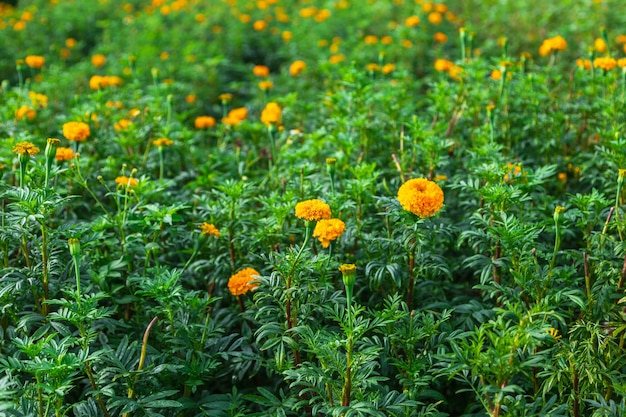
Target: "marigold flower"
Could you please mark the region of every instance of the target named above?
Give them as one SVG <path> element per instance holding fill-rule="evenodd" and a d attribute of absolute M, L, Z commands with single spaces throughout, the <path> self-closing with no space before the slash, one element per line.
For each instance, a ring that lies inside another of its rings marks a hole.
<path fill-rule="evenodd" d="M 216 121 L 213 117 L 209 116 L 198 116 L 194 121 L 194 125 L 196 129 L 202 129 L 211 128 L 215 126 L 216 125 Z"/>
<path fill-rule="evenodd" d="M 91 57 L 91 62 L 94 67 L 98 68 L 102 67 L 106 63 L 107 59 L 105 55 L 101 54 L 96 54 Z"/>
<path fill-rule="evenodd" d="M 282 111 L 279 105 L 275 102 L 268 102 L 261 114 L 261 120 L 263 124 L 268 125 L 280 125 L 282 118 Z"/>
<path fill-rule="evenodd" d="M 31 120 L 35 118 L 36 116 L 36 111 L 30 107 L 25 105 L 21 105 L 15 112 L 15 117 L 17 120 L 21 120 L 26 119 Z"/>
<path fill-rule="evenodd" d="M 318 221 L 314 230 L 312 236 L 318 238 L 324 248 L 329 247 L 331 241 L 338 239 L 342 235 L 345 230 L 345 224 L 342 220 L 338 219 L 323 219 Z"/>
<path fill-rule="evenodd" d="M 168 138 L 159 138 L 154 140 L 153 139 L 153 144 L 158 147 L 165 147 L 170 146 L 174 144 L 174 141 Z"/>
<path fill-rule="evenodd" d="M 318 221 L 324 219 L 330 219 L 331 213 L 330 206 L 326 203 L 318 199 L 312 199 L 297 203 L 295 207 L 295 213 L 296 217 L 310 221 Z"/>
<path fill-rule="evenodd" d="M 252 290 L 256 289 L 258 286 L 258 281 L 255 277 L 260 275 L 258 271 L 252 268 L 247 267 L 241 270 L 236 273 L 229 278 L 228 284 L 228 288 L 232 295 L 236 296 L 243 295 Z"/>
<path fill-rule="evenodd" d="M 231 125 L 238 125 L 247 118 L 247 108 L 243 107 L 239 107 L 241 108 L 236 108 L 229 111 L 227 117 L 222 120 L 224 124 Z"/>
<path fill-rule="evenodd" d="M 85 141 L 90 134 L 90 128 L 88 124 L 81 122 L 68 122 L 64 124 L 62 128 L 64 137 L 69 140 L 78 142 Z"/>
<path fill-rule="evenodd" d="M 201 230 L 201 235 L 204 236 L 211 236 L 220 237 L 220 231 L 212 224 L 205 222 L 204 222 L 198 226 Z"/>
<path fill-rule="evenodd" d="M 33 156 L 37 155 L 40 151 L 40 149 L 30 142 L 26 141 L 22 141 L 14 145 L 12 150 L 15 154 L 20 155 L 26 155 Z"/>
<path fill-rule="evenodd" d="M 261 90 L 268 90 L 272 89 L 274 85 L 272 81 L 266 80 L 265 81 L 261 81 L 258 85 Z"/>
<path fill-rule="evenodd" d="M 124 176 L 120 176 L 116 177 L 115 182 L 121 186 L 132 187 L 136 187 L 138 186 L 138 182 L 135 178 Z"/>
<path fill-rule="evenodd" d="M 306 68 L 306 64 L 304 61 L 300 60 L 296 60 L 290 65 L 289 72 L 291 76 L 295 77 L 301 74 Z"/>
<path fill-rule="evenodd" d="M 434 182 L 423 178 L 409 179 L 399 188 L 397 197 L 404 210 L 409 211 L 422 218 L 429 217 L 435 214 L 443 207 L 444 199 L 444 194 L 441 188 Z"/>
<path fill-rule="evenodd" d="M 266 66 L 262 65 L 256 65 L 253 69 L 253 74 L 258 77 L 268 77 L 270 73 L 270 69 Z"/>
<path fill-rule="evenodd" d="M 417 16 L 411 16 L 405 19 L 405 25 L 409 27 L 414 27 L 420 24 L 420 18 Z"/>
<path fill-rule="evenodd" d="M 58 147 L 56 150 L 56 154 L 55 156 L 56 160 L 60 162 L 72 160 L 75 156 L 75 155 L 74 151 L 70 148 L 64 147 Z"/>
<path fill-rule="evenodd" d="M 28 55 L 24 60 L 27 66 L 32 67 L 30 68 L 38 69 L 44 66 L 45 62 L 45 58 L 43 56 L 33 55 Z"/>

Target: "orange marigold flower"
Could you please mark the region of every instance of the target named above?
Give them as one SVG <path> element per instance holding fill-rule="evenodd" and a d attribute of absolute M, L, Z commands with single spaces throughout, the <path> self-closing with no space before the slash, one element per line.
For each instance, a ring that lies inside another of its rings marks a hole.
<path fill-rule="evenodd" d="M 202 129 L 211 128 L 215 126 L 216 125 L 216 121 L 213 117 L 209 116 L 197 116 L 194 121 L 194 125 L 196 129 Z"/>
<path fill-rule="evenodd" d="M 37 155 L 40 151 L 41 150 L 32 143 L 27 141 L 23 141 L 14 145 L 13 149 L 11 150 L 16 154 L 20 155 L 24 155 L 26 154 L 30 156 L 34 156 Z"/>
<path fill-rule="evenodd" d="M 270 73 L 270 69 L 266 66 L 262 65 L 256 65 L 253 69 L 253 74 L 258 77 L 268 77 Z"/>
<path fill-rule="evenodd" d="M 138 186 L 138 182 L 135 178 L 124 176 L 120 176 L 116 177 L 115 182 L 121 186 L 131 187 L 135 187 Z"/>
<path fill-rule="evenodd" d="M 30 55 L 26 57 L 24 61 L 26 65 L 32 68 L 38 69 L 44 66 L 45 62 L 45 58 L 42 56 L 34 55 Z"/>
<path fill-rule="evenodd" d="M 158 147 L 165 147 L 170 146 L 174 144 L 174 141 L 168 138 L 158 138 L 153 141 L 153 144 Z"/>
<path fill-rule="evenodd" d="M 252 268 L 247 267 L 241 270 L 236 273 L 229 278 L 228 284 L 228 288 L 232 295 L 237 296 L 245 294 L 250 291 L 256 289 L 258 286 L 258 281 L 255 277 L 260 275 L 258 271 Z"/>
<path fill-rule="evenodd" d="M 212 224 L 205 222 L 204 222 L 198 226 L 201 230 L 201 235 L 204 236 L 211 236 L 220 237 L 220 231 Z"/>
<path fill-rule="evenodd" d="M 290 65 L 289 72 L 291 76 L 295 77 L 301 74 L 306 68 L 306 64 L 304 61 L 300 60 L 296 60 Z"/>
<path fill-rule="evenodd" d="M 107 59 L 105 55 L 101 54 L 96 54 L 91 57 L 91 62 L 94 67 L 99 68 L 103 66 L 106 63 Z"/>
<path fill-rule="evenodd" d="M 422 178 L 408 180 L 399 188 L 397 197 L 400 203 L 405 210 L 409 211 L 422 218 L 429 217 L 435 214 L 443 207 L 444 199 L 444 194 L 441 188 L 435 182 Z"/>
<path fill-rule="evenodd" d="M 316 221 L 324 219 L 330 219 L 331 213 L 330 206 L 326 203 L 318 199 L 312 199 L 297 203 L 295 207 L 295 213 L 296 217 L 310 221 Z"/>
<path fill-rule="evenodd" d="M 280 125 L 282 118 L 282 111 L 278 103 L 274 102 L 269 102 L 264 109 L 261 114 L 261 120 L 263 124 L 268 125 Z"/>
<path fill-rule="evenodd" d="M 90 128 L 88 124 L 81 122 L 68 122 L 64 124 L 62 128 L 64 137 L 69 140 L 78 142 L 85 141 L 90 134 Z"/>
<path fill-rule="evenodd" d="M 63 161 L 67 161 L 71 160 L 75 157 L 75 153 L 74 152 L 71 148 L 63 147 L 58 147 L 56 150 L 56 154 L 55 156 L 56 160 L 61 162 Z"/>
<path fill-rule="evenodd" d="M 345 224 L 342 220 L 338 219 L 323 219 L 318 221 L 315 228 L 312 236 L 318 238 L 324 248 L 329 248 L 330 242 L 339 238 L 343 233 L 345 229 Z"/>
<path fill-rule="evenodd" d="M 21 120 L 26 119 L 31 120 L 35 118 L 36 116 L 36 111 L 30 107 L 25 105 L 20 106 L 15 112 L 15 116 L 17 120 Z"/>

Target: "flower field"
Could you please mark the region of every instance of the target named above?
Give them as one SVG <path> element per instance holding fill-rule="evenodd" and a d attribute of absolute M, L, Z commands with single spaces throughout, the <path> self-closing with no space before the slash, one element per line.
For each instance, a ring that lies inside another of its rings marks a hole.
<path fill-rule="evenodd" d="M 241 416 L 623 417 L 626 413 L 626 138 L 626 5 L 616 0 L 562 0 L 536 8 L 532 1 L 320 0 L 23 0 L 0 4 L 0 264 L 0 416 L 234 417 Z"/>

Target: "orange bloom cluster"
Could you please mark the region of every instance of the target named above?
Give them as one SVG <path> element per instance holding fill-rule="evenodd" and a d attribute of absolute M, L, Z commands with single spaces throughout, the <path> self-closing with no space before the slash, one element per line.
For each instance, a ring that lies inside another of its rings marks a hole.
<path fill-rule="evenodd" d="M 275 102 L 268 102 L 261 114 L 261 119 L 262 123 L 268 126 L 273 125 L 280 125 L 282 118 L 282 111 L 279 105 Z"/>
<path fill-rule="evenodd" d="M 593 64 L 594 68 L 599 68 L 605 71 L 608 71 L 613 69 L 617 66 L 617 62 L 615 58 L 609 57 L 599 57 L 594 59 Z"/>
<path fill-rule="evenodd" d="M 222 120 L 224 124 L 231 125 L 238 125 L 247 118 L 248 111 L 246 107 L 240 107 L 230 110 L 226 118 Z"/>
<path fill-rule="evenodd" d="M 138 186 L 138 182 L 135 178 L 124 176 L 120 176 L 116 177 L 115 182 L 121 186 L 131 187 L 135 187 Z"/>
<path fill-rule="evenodd" d="M 228 288 L 232 295 L 237 296 L 245 294 L 250 291 L 258 287 L 258 282 L 255 276 L 260 276 L 259 272 L 252 268 L 247 267 L 241 270 L 236 273 L 229 278 L 228 284 Z"/>
<path fill-rule="evenodd" d="M 546 56 L 554 52 L 565 50 L 567 47 L 567 43 L 562 36 L 558 35 L 558 36 L 544 40 L 542 44 L 539 49 L 539 54 L 542 56 Z"/>
<path fill-rule="evenodd" d="M 27 141 L 17 143 L 12 150 L 15 154 L 21 155 L 25 155 L 33 156 L 37 155 L 40 151 L 41 150 L 32 143 Z"/>
<path fill-rule="evenodd" d="M 342 235 L 345 230 L 345 224 L 342 220 L 338 219 L 323 219 L 318 221 L 315 228 L 313 233 L 313 237 L 317 237 L 321 243 L 324 248 L 329 247 L 331 241 L 338 239 Z"/>
<path fill-rule="evenodd" d="M 45 58 L 43 56 L 33 55 L 28 55 L 24 60 L 27 66 L 31 67 L 32 68 L 38 69 L 44 66 L 45 62 Z"/>
<path fill-rule="evenodd" d="M 297 203 L 295 207 L 295 213 L 296 217 L 310 221 L 316 221 L 324 219 L 330 219 L 331 213 L 330 206 L 326 203 L 318 199 L 312 199 Z"/>
<path fill-rule="evenodd" d="M 60 162 L 72 160 L 75 156 L 75 155 L 74 151 L 70 148 L 64 147 L 58 147 L 56 150 L 56 154 L 55 156 L 56 160 Z"/>
<path fill-rule="evenodd" d="M 289 72 L 291 76 L 295 77 L 301 74 L 306 68 L 306 64 L 304 61 L 300 60 L 296 60 L 290 65 Z"/>
<path fill-rule="evenodd" d="M 62 129 L 64 137 L 69 140 L 78 142 L 85 141 L 90 134 L 90 128 L 88 124 L 81 122 L 68 122 L 64 124 Z"/>
<path fill-rule="evenodd" d="M 196 129 L 202 129 L 211 128 L 215 126 L 216 125 L 216 121 L 213 117 L 209 116 L 198 116 L 194 121 L 194 125 Z"/>
<path fill-rule="evenodd" d="M 108 87 L 114 87 L 122 85 L 122 78 L 118 76 L 107 76 L 93 75 L 89 81 L 89 85 L 91 89 L 96 90 Z"/>
<path fill-rule="evenodd" d="M 422 218 L 429 217 L 435 214 L 443 207 L 444 199 L 444 194 L 441 188 L 435 182 L 422 178 L 408 180 L 399 188 L 397 197 L 400 203 L 405 210 L 409 211 Z"/>
<path fill-rule="evenodd" d="M 201 223 L 199 227 L 201 231 L 201 235 L 204 236 L 211 236 L 220 237 L 220 231 L 212 224 L 205 222 Z"/>

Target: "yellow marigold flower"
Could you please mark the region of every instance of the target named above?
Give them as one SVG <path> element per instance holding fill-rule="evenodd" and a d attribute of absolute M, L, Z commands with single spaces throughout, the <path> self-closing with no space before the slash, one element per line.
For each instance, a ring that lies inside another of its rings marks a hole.
<path fill-rule="evenodd" d="M 433 37 L 435 42 L 440 43 L 442 44 L 447 42 L 448 40 L 448 36 L 445 34 L 441 32 L 436 32 Z"/>
<path fill-rule="evenodd" d="M 266 80 L 265 81 L 261 81 L 258 85 L 261 90 L 268 90 L 272 89 L 274 85 L 272 81 Z"/>
<path fill-rule="evenodd" d="M 120 176 L 116 177 L 115 182 L 121 186 L 132 187 L 136 187 L 138 186 L 138 182 L 135 178 L 124 176 Z"/>
<path fill-rule="evenodd" d="M 165 147 L 170 146 L 174 144 L 174 141 L 168 138 L 158 138 L 153 141 L 153 144 L 158 147 Z"/>
<path fill-rule="evenodd" d="M 613 69 L 617 66 L 617 62 L 615 58 L 609 57 L 599 57 L 594 59 L 593 64 L 594 68 L 600 68 L 605 71 L 608 71 Z"/>
<path fill-rule="evenodd" d="M 428 20 L 431 24 L 436 25 L 440 24 L 443 20 L 443 17 L 441 13 L 437 12 L 433 12 L 428 15 Z"/>
<path fill-rule="evenodd" d="M 17 120 L 21 120 L 26 119 L 31 120 L 35 118 L 36 116 L 36 111 L 30 107 L 25 105 L 21 105 L 15 112 L 15 116 Z"/>
<path fill-rule="evenodd" d="M 232 275 L 229 279 L 228 284 L 228 288 L 232 295 L 237 296 L 245 294 L 250 291 L 256 289 L 258 286 L 258 281 L 255 277 L 260 275 L 259 272 L 252 268 L 245 268 Z"/>
<path fill-rule="evenodd" d="M 71 148 L 63 147 L 58 147 L 56 150 L 56 154 L 55 156 L 56 160 L 61 162 L 63 161 L 67 161 L 71 160 L 75 157 L 75 153 L 74 152 Z"/>
<path fill-rule="evenodd" d="M 238 125 L 247 118 L 248 110 L 244 107 L 239 107 L 241 108 L 236 108 L 229 111 L 227 117 L 222 120 L 224 124 L 231 125 Z"/>
<path fill-rule="evenodd" d="M 405 19 L 405 25 L 409 27 L 414 27 L 420 24 L 420 18 L 417 16 L 411 16 Z"/>
<path fill-rule="evenodd" d="M 318 199 L 312 199 L 297 203 L 295 207 L 295 213 L 296 217 L 310 221 L 318 221 L 324 219 L 331 219 L 331 213 L 330 206 L 326 203 Z"/>
<path fill-rule="evenodd" d="M 270 71 L 268 67 L 263 65 L 256 65 L 253 69 L 253 74 L 258 77 L 268 77 L 270 73 Z"/>
<path fill-rule="evenodd" d="M 300 60 L 296 60 L 290 65 L 289 72 L 291 76 L 295 77 L 301 74 L 306 68 L 306 64 L 304 61 Z"/>
<path fill-rule="evenodd" d="M 99 68 L 105 65 L 105 64 L 107 60 L 106 56 L 102 54 L 96 54 L 91 57 L 91 62 L 94 67 Z"/>
<path fill-rule="evenodd" d="M 444 199 L 444 194 L 441 188 L 435 182 L 422 178 L 408 180 L 399 188 L 397 198 L 404 209 L 422 218 L 429 217 L 435 214 L 443 207 Z"/>
<path fill-rule="evenodd" d="M 33 55 L 28 55 L 24 60 L 27 66 L 31 67 L 32 68 L 38 69 L 44 66 L 45 62 L 45 58 L 43 56 Z"/>
<path fill-rule="evenodd" d="M 216 125 L 216 121 L 213 117 L 209 116 L 197 116 L 194 121 L 194 125 L 196 129 L 202 129 L 211 128 L 215 126 Z"/>
<path fill-rule="evenodd" d="M 591 60 L 587 59 L 582 59 L 580 58 L 576 60 L 576 64 L 579 68 L 587 70 L 591 69 L 592 65 Z"/>
<path fill-rule="evenodd" d="M 220 231 L 212 224 L 205 222 L 204 222 L 198 226 L 201 230 L 201 235 L 204 236 L 211 236 L 220 237 Z"/>
<path fill-rule="evenodd" d="M 329 248 L 330 242 L 339 238 L 343 233 L 345 229 L 345 224 L 342 220 L 338 219 L 323 219 L 318 221 L 314 230 L 312 236 L 318 238 L 324 248 Z"/>
<path fill-rule="evenodd" d="M 88 124 L 81 122 L 68 122 L 63 125 L 62 129 L 64 137 L 69 140 L 78 142 L 85 141 L 90 134 L 90 128 Z"/>
<path fill-rule="evenodd" d="M 27 141 L 23 141 L 14 145 L 13 149 L 11 150 L 16 154 L 20 155 L 24 155 L 26 154 L 30 156 L 34 156 L 37 155 L 40 151 L 41 150 L 32 143 Z"/>
<path fill-rule="evenodd" d="M 127 130 L 133 123 L 133 121 L 128 119 L 120 119 L 119 121 L 114 124 L 114 128 L 116 131 L 120 131 Z"/>
<path fill-rule="evenodd" d="M 282 118 L 282 111 L 279 105 L 275 102 L 268 102 L 261 114 L 261 120 L 263 124 L 268 125 L 280 125 Z"/>
<path fill-rule="evenodd" d="M 455 64 L 451 61 L 444 59 L 436 59 L 434 66 L 435 70 L 439 72 L 446 72 L 450 70 L 454 65 Z"/>

